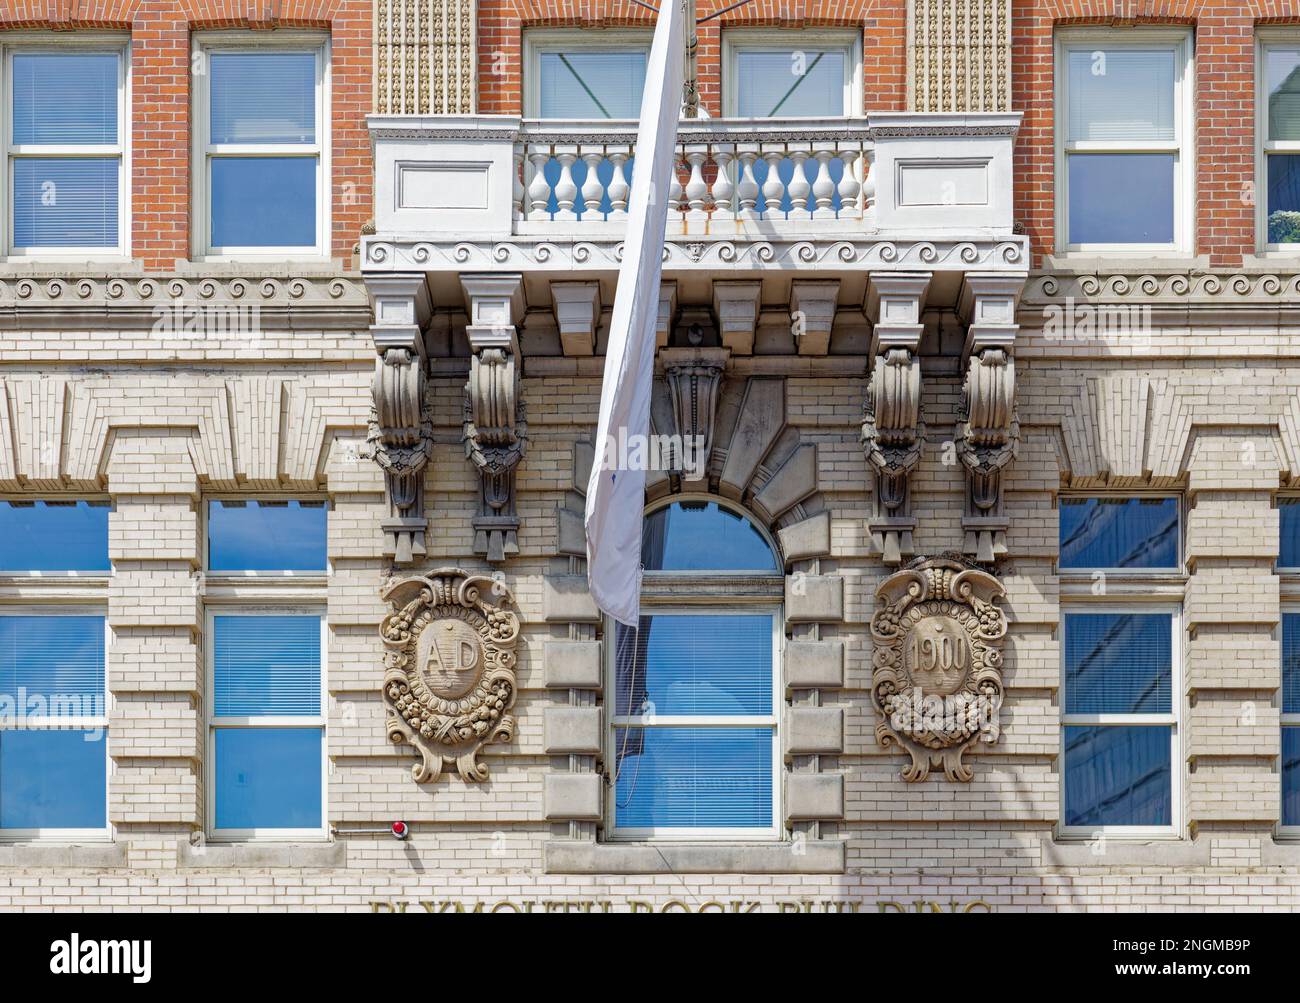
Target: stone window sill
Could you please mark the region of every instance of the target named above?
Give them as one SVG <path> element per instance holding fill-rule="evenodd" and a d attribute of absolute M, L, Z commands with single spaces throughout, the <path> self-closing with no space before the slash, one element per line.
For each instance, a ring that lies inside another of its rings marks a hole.
<path fill-rule="evenodd" d="M 1053 840 L 1043 845 L 1043 865 L 1047 867 L 1124 867 L 1133 866 L 1194 867 L 1210 865 L 1210 840 L 1191 841 L 1175 838 L 1141 838 L 1127 839 L 1121 836 L 1109 835 L 1104 842 L 1104 852 L 1098 853 L 1094 842 L 1086 840 Z"/>
<path fill-rule="evenodd" d="M 807 841 L 796 848 L 792 843 L 733 844 L 657 843 L 597 843 L 584 841 L 550 840 L 543 849 L 546 874 L 841 874 L 845 872 L 845 844 L 841 841 Z"/>
<path fill-rule="evenodd" d="M 28 843 L 0 844 L 0 867 L 31 868 L 45 869 L 62 867 L 75 868 L 102 868 L 125 867 L 127 863 L 126 844 L 105 842 L 76 844 Z"/>
<path fill-rule="evenodd" d="M 346 845 L 343 841 L 313 843 L 259 844 L 255 843 L 207 844 L 197 847 L 181 845 L 178 856 L 178 866 L 182 868 L 341 868 L 346 866 Z"/>

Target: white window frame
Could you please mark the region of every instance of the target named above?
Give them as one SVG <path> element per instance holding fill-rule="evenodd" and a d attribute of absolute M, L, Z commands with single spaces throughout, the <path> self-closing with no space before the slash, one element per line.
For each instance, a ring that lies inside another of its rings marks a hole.
<path fill-rule="evenodd" d="M 1150 257 L 1154 251 L 1169 256 L 1185 256 L 1193 253 L 1195 233 L 1195 67 L 1193 55 L 1193 37 L 1190 29 L 1131 28 L 1127 29 L 1077 29 L 1058 32 L 1055 42 L 1054 76 L 1055 220 L 1057 254 L 1084 256 L 1102 254 L 1115 257 Z M 1172 48 L 1182 73 L 1175 79 L 1175 139 L 1171 141 L 1146 141 L 1139 144 L 1126 144 L 1115 141 L 1069 141 L 1068 52 L 1125 49 Z M 1067 162 L 1070 153 L 1174 153 L 1174 239 L 1172 243 L 1078 243 L 1071 240 L 1068 231 L 1070 201 Z"/>
<path fill-rule="evenodd" d="M 1058 493 L 1057 509 L 1058 513 L 1058 573 L 1062 578 L 1074 577 L 1094 579 L 1099 574 L 1106 578 L 1115 577 L 1119 578 L 1168 579 L 1182 580 L 1185 576 L 1184 531 L 1185 515 L 1182 496 L 1175 492 L 1142 492 L 1120 491 L 1113 492 L 1090 490 L 1086 491 L 1062 491 Z M 1121 568 L 1065 567 L 1060 564 L 1059 545 L 1059 513 L 1061 500 L 1090 498 L 1139 499 L 1174 499 L 1177 515 L 1177 567 L 1145 568 Z"/>
<path fill-rule="evenodd" d="M 1087 839 L 1099 837 L 1128 840 L 1155 839 L 1180 839 L 1182 831 L 1183 799 L 1182 721 L 1183 713 L 1183 625 L 1181 604 L 1169 603 L 1063 603 L 1060 610 L 1062 642 L 1059 646 L 1059 663 L 1061 694 L 1061 711 L 1058 753 L 1059 768 L 1058 839 Z M 1170 712 L 1142 714 L 1071 714 L 1066 712 L 1066 644 L 1067 616 L 1076 614 L 1167 614 L 1171 621 L 1171 647 Z M 1071 726 L 1107 726 L 1111 725 L 1170 727 L 1170 744 L 1171 822 L 1166 826 L 1114 825 L 1090 826 L 1069 826 L 1064 823 L 1067 798 L 1066 769 L 1066 727 Z"/>
<path fill-rule="evenodd" d="M 1269 243 L 1267 229 L 1268 207 L 1268 155 L 1273 154 L 1286 154 L 1300 156 L 1300 140 L 1282 141 L 1270 141 L 1267 134 L 1268 126 L 1266 82 L 1264 69 L 1266 55 L 1270 49 L 1292 50 L 1300 52 L 1300 31 L 1294 28 L 1280 29 L 1261 29 L 1256 36 L 1256 84 L 1255 149 L 1256 175 L 1255 188 L 1257 247 L 1258 253 L 1292 256 L 1300 254 L 1300 243 Z"/>
<path fill-rule="evenodd" d="M 331 102 L 331 42 L 328 35 L 314 31 L 280 30 L 272 32 L 213 32 L 193 35 L 194 58 L 191 63 L 204 71 L 192 73 L 191 237 L 196 261 L 329 260 L 331 252 L 332 231 Z M 210 144 L 210 75 L 206 70 L 212 54 L 262 52 L 266 53 L 315 51 L 317 58 L 316 143 L 310 144 Z M 316 242 L 314 247 L 214 247 L 211 243 L 210 181 L 211 159 L 216 156 L 317 158 L 317 199 Z"/>
<path fill-rule="evenodd" d="M 320 603 L 284 605 L 223 603 L 209 605 L 205 611 L 206 643 L 206 674 L 207 712 L 205 770 L 207 832 L 212 842 L 287 842 L 322 841 L 328 838 L 329 799 L 328 656 L 328 626 L 326 605 Z M 219 716 L 215 714 L 215 617 L 220 616 L 280 616 L 284 615 L 317 616 L 320 622 L 320 714 L 315 716 Z M 265 828 L 220 829 L 216 827 L 216 731 L 231 728 L 295 728 L 319 730 L 321 734 L 321 762 L 320 767 L 321 817 L 319 826 L 295 829 Z"/>
<path fill-rule="evenodd" d="M 773 640 L 772 669 L 772 710 L 770 715 L 731 716 L 709 715 L 615 715 L 617 692 L 614 621 L 606 617 L 604 655 L 606 707 L 606 763 L 611 775 L 605 789 L 605 839 L 609 842 L 779 842 L 786 834 L 781 810 L 784 782 L 782 669 L 785 639 L 783 605 L 779 594 L 746 600 L 714 598 L 704 592 L 689 599 L 665 600 L 643 595 L 641 615 L 768 615 L 772 618 Z M 772 825 L 768 827 L 617 827 L 617 738 L 621 725 L 646 727 L 691 726 L 772 727 Z M 700 493 L 671 494 L 646 508 L 645 515 L 685 502 L 709 502 L 744 519 L 765 541 L 777 566 L 774 571 L 646 571 L 645 581 L 680 583 L 686 592 L 693 587 L 691 582 L 722 575 L 738 578 L 784 577 L 779 549 L 768 530 L 745 510 L 716 495 Z"/>
<path fill-rule="evenodd" d="M 595 30 L 573 29 L 526 30 L 523 37 L 524 53 L 523 105 L 526 118 L 540 119 L 540 67 L 542 53 L 582 51 L 643 51 L 648 55 L 651 46 L 652 32 L 641 30 L 617 29 Z M 550 121 L 566 121 L 569 119 L 553 119 Z"/>
<path fill-rule="evenodd" d="M 737 55 L 744 51 L 799 51 L 803 49 L 817 51 L 838 49 L 846 53 L 844 81 L 844 109 L 839 116 L 817 116 L 821 118 L 857 117 L 863 115 L 863 60 L 861 31 L 847 29 L 764 29 L 738 28 L 722 31 L 722 95 L 724 115 L 730 118 L 738 117 L 738 78 Z M 755 121 L 780 121 L 797 116 L 778 115 L 775 119 L 759 119 Z"/>
<path fill-rule="evenodd" d="M 0 171 L 3 177 L 2 194 L 0 198 L 0 226 L 5 256 L 14 261 L 120 261 L 131 257 L 132 133 L 132 47 L 130 38 L 119 33 L 71 32 L 62 37 L 55 33 L 25 33 L 8 34 L 0 44 L 0 55 L 3 61 L 3 83 L 0 87 L 0 128 L 3 134 L 4 156 Z M 12 61 L 15 54 L 50 51 L 112 53 L 120 55 L 118 91 L 118 142 L 110 145 L 91 145 L 45 144 L 16 146 L 13 142 L 12 95 Z M 50 247 L 18 248 L 14 241 L 13 160 L 26 157 L 117 157 L 120 163 L 118 201 L 118 243 L 116 247 Z"/>
<path fill-rule="evenodd" d="M 1284 794 L 1281 775 L 1282 771 L 1282 749 L 1279 743 L 1279 762 L 1278 766 L 1279 778 L 1279 817 L 1275 832 L 1277 838 L 1290 841 L 1300 840 L 1300 823 L 1288 825 L 1282 821 L 1282 801 Z M 1300 712 L 1289 712 L 1281 711 L 1279 717 L 1280 730 L 1290 727 L 1300 729 Z M 1300 614 L 1300 603 L 1284 601 L 1281 605 L 1281 614 Z M 1279 635 L 1285 632 L 1285 620 L 1279 625 Z M 1279 690 L 1282 682 L 1282 666 L 1279 666 Z M 1279 691 L 1279 708 L 1283 697 Z M 1278 741 L 1281 743 L 1281 734 Z"/>
<path fill-rule="evenodd" d="M 78 730 L 96 728 L 103 730 L 105 781 L 104 827 L 95 828 L 40 828 L 0 829 L 0 843 L 27 842 L 73 843 L 112 842 L 114 829 L 110 818 L 113 764 L 109 723 L 112 712 L 112 695 L 108 685 L 110 654 L 113 641 L 113 634 L 108 619 L 106 603 L 82 604 L 76 605 L 17 605 L 0 607 L 0 616 L 39 616 L 62 617 L 88 616 L 101 617 L 104 622 L 104 671 L 103 714 L 63 718 L 39 717 L 24 721 L 22 727 L 7 727 L 0 721 L 0 731 L 59 730 Z"/>

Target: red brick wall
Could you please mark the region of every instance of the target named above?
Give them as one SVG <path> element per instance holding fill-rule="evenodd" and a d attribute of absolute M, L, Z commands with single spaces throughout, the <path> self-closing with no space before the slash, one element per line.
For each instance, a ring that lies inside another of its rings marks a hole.
<path fill-rule="evenodd" d="M 754 0 L 750 3 L 698 27 L 699 84 L 701 99 L 710 116 L 718 116 L 721 108 L 721 31 L 741 27 L 857 27 L 863 31 L 864 81 L 864 107 L 867 111 L 902 110 L 905 100 L 905 54 L 906 0 Z M 521 60 L 523 30 L 535 27 L 653 27 L 655 13 L 628 0 L 479 0 L 479 110 L 484 113 L 517 114 L 522 112 Z M 698 0 L 697 15 L 702 18 L 729 5 L 735 0 Z"/>
<path fill-rule="evenodd" d="M 190 31 L 215 28 L 245 28 L 257 32 L 279 27 L 311 27 L 330 32 L 332 43 L 332 254 L 349 261 L 363 224 L 372 217 L 373 173 L 364 116 L 371 110 L 371 0 L 0 0 L 0 30 L 19 28 L 62 30 L 105 28 L 130 30 L 132 41 L 132 253 L 147 269 L 166 270 L 190 256 Z"/>
<path fill-rule="evenodd" d="M 1234 267 L 1256 248 L 1255 211 L 1249 196 L 1254 187 L 1254 39 L 1257 26 L 1267 23 L 1300 23 L 1300 0 L 1013 0 L 1013 108 L 1025 113 L 1016 159 L 1017 217 L 1031 237 L 1037 262 L 1054 248 L 1053 87 L 1053 32 L 1056 27 L 1071 25 L 1183 24 L 1195 27 L 1196 128 L 1196 252 L 1209 255 L 1213 266 Z"/>

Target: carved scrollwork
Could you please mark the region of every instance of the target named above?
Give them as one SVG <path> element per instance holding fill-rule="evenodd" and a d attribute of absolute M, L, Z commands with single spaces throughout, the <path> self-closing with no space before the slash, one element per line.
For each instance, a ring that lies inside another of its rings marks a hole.
<path fill-rule="evenodd" d="M 1014 361 L 1009 351 L 1002 346 L 991 346 L 972 353 L 958 411 L 956 448 L 967 474 L 967 496 L 963 524 L 965 535 L 963 552 L 986 564 L 1006 553 L 1005 535 L 1008 523 L 1003 511 L 1001 471 L 1015 456 L 1019 442 L 1019 428 L 1015 405 L 1015 384 Z"/>
<path fill-rule="evenodd" d="M 382 526 L 386 541 L 386 553 L 399 565 L 409 565 L 425 555 L 424 472 L 432 452 L 433 438 L 431 387 L 427 384 L 422 360 L 411 349 L 389 348 L 378 358 L 372 388 L 372 403 L 367 439 L 368 453 L 384 471 L 389 512 Z"/>
<path fill-rule="evenodd" d="M 671 398 L 675 434 L 680 439 L 680 449 L 675 458 L 675 472 L 697 481 L 705 475 L 712 450 L 718 405 L 721 394 L 723 378 L 730 355 L 729 350 L 714 348 L 673 348 L 661 350 L 660 357 L 664 365 L 665 382 Z"/>
<path fill-rule="evenodd" d="M 417 784 L 437 781 L 445 765 L 454 764 L 465 782 L 482 782 L 489 778 L 489 768 L 476 760 L 483 745 L 512 741 L 517 724 L 511 711 L 516 700 L 515 650 L 521 628 L 511 594 L 499 581 L 453 568 L 441 568 L 425 576 L 406 579 L 389 587 L 382 596 L 393 608 L 380 624 L 381 639 L 386 651 L 383 690 L 389 741 L 413 745 L 421 759 L 411 770 Z"/>
<path fill-rule="evenodd" d="M 467 456 L 480 473 L 480 496 L 478 512 L 474 519 L 474 552 L 493 562 L 503 561 L 507 555 L 518 553 L 517 533 L 519 525 L 515 501 L 515 472 L 526 451 L 528 438 L 525 406 L 520 391 L 516 357 L 511 350 L 499 347 L 485 347 L 473 355 L 465 394 L 463 440 Z"/>
<path fill-rule="evenodd" d="M 884 563 L 894 565 L 913 553 L 912 531 L 916 523 L 911 514 L 909 478 L 921 455 L 925 433 L 921 407 L 921 376 L 919 359 L 909 348 L 893 347 L 877 358 L 865 399 L 861 441 L 868 460 L 876 472 L 876 512 L 870 526 Z"/>
<path fill-rule="evenodd" d="M 961 756 L 977 742 L 994 744 L 1000 736 L 999 713 L 1003 698 L 1001 646 L 1007 630 L 1005 614 L 994 602 L 1006 594 L 997 579 L 953 554 L 931 559 L 918 559 L 885 580 L 876 591 L 879 606 L 870 625 L 874 645 L 871 700 L 879 719 L 875 733 L 882 747 L 897 745 L 910 754 L 911 762 L 901 770 L 905 782 L 924 782 L 933 767 L 942 767 L 949 781 L 969 782 L 974 775 Z"/>

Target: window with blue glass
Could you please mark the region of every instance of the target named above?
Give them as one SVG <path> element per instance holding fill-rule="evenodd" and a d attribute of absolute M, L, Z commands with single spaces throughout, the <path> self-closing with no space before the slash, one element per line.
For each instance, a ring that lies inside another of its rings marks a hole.
<path fill-rule="evenodd" d="M 107 832 L 108 723 L 105 682 L 105 619 L 101 612 L 28 612 L 16 610 L 0 614 L 0 835 L 19 837 L 94 835 Z"/>
<path fill-rule="evenodd" d="M 210 826 L 215 836 L 237 838 L 320 835 L 324 826 L 323 773 L 325 738 L 322 680 L 322 617 L 317 614 L 295 611 L 214 610 L 209 617 L 211 658 L 211 710 L 209 756 Z"/>
<path fill-rule="evenodd" d="M 327 507 L 323 501 L 235 499 L 213 499 L 208 502 L 207 519 L 208 566 L 209 572 L 241 574 L 250 572 L 324 574 L 327 569 Z"/>
<path fill-rule="evenodd" d="M 1279 497 L 1276 502 L 1279 513 L 1279 551 L 1277 565 L 1279 569 L 1300 569 L 1300 497 Z"/>
<path fill-rule="evenodd" d="M 8 89 L 8 125 L 9 247 L 15 255 L 77 253 L 126 254 L 125 195 L 128 172 L 125 163 L 125 101 L 127 58 L 124 46 L 88 49 L 48 46 L 9 49 L 5 55 Z"/>
<path fill-rule="evenodd" d="M 327 248 L 327 132 L 324 113 L 327 90 L 327 52 L 320 44 L 294 48 L 233 48 L 206 45 L 198 89 L 202 143 L 203 251 L 215 255 L 265 254 L 283 250 L 325 255 Z"/>
<path fill-rule="evenodd" d="M 0 500 L 0 574 L 28 574 L 65 573 L 107 574 L 110 570 L 108 542 L 108 520 L 110 507 L 108 502 Z"/>
<path fill-rule="evenodd" d="M 1259 139 L 1261 145 L 1258 160 L 1264 197 L 1257 201 L 1261 217 L 1261 244 L 1269 250 L 1300 249 L 1300 37 L 1288 31 L 1284 37 L 1266 41 L 1261 47 Z"/>
<path fill-rule="evenodd" d="M 1060 250 L 1123 249 L 1177 249 L 1185 242 L 1190 199 L 1186 170 L 1191 157 L 1186 145 L 1191 131 L 1185 106 L 1190 44 L 1186 31 L 1128 33 L 1124 35 L 1066 34 L 1056 60 L 1060 99 L 1057 118 Z"/>
<path fill-rule="evenodd" d="M 1064 497 L 1059 498 L 1059 567 L 1061 571 L 1176 571 L 1180 568 L 1179 555 L 1180 531 L 1178 498 L 1172 497 Z"/>
<path fill-rule="evenodd" d="M 780 620 L 781 570 L 772 548 L 760 531 L 743 516 L 712 502 L 677 502 L 647 515 L 642 558 L 648 582 L 637 627 L 615 624 L 610 686 L 613 836 L 625 838 L 712 836 L 772 837 L 779 834 L 779 790 L 776 685 Z M 771 599 L 757 586 L 757 605 L 711 603 L 698 593 L 690 575 L 705 571 L 771 580 Z"/>
<path fill-rule="evenodd" d="M 1292 832 L 1300 832 L 1300 612 L 1283 612 L 1282 635 L 1281 784 L 1282 790 L 1281 825 Z"/>
<path fill-rule="evenodd" d="M 1062 831 L 1077 833 L 1111 828 L 1170 832 L 1175 823 L 1175 787 L 1177 720 L 1175 679 L 1177 614 L 1171 610 L 1111 610 L 1063 613 L 1062 774 Z"/>

